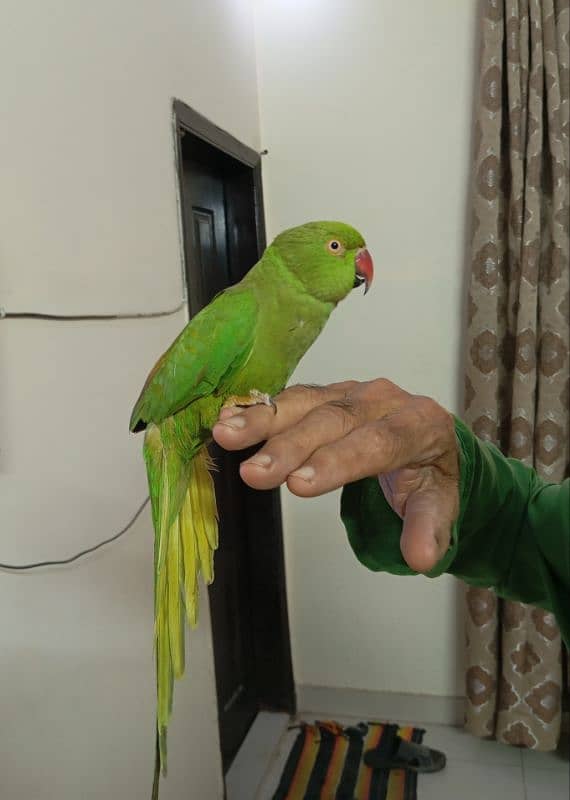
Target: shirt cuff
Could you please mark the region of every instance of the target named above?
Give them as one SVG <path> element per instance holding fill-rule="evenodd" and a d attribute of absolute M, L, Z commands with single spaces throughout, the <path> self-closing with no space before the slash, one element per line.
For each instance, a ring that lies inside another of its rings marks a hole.
<path fill-rule="evenodd" d="M 341 498 L 341 518 L 346 529 L 349 542 L 358 560 L 370 570 L 387 572 L 400 575 L 415 575 L 419 573 L 409 567 L 402 556 L 400 545 L 403 523 L 387 502 L 376 478 L 367 478 L 344 486 Z M 457 554 L 460 525 L 467 506 L 472 482 L 472 468 L 469 447 L 472 435 L 469 430 L 459 419 L 455 417 L 455 425 L 460 471 L 460 509 L 459 516 L 452 527 L 449 548 L 433 569 L 426 573 L 427 577 L 435 578 L 448 571 Z"/>

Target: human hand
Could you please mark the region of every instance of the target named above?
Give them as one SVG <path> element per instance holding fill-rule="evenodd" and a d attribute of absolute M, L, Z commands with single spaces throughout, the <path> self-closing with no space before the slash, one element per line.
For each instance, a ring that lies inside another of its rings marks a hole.
<path fill-rule="evenodd" d="M 384 378 L 367 382 L 351 381 L 323 386 L 292 386 L 274 397 L 277 413 L 269 406 L 223 408 L 213 431 L 214 440 L 226 450 L 238 450 L 266 441 L 262 448 L 240 466 L 241 478 L 254 489 L 272 489 L 285 482 L 291 492 L 302 497 L 318 496 L 364 477 L 377 476 L 386 500 L 404 522 L 400 545 L 403 557 L 411 568 L 418 572 L 426 572 L 435 566 L 449 546 L 451 527 L 459 512 L 459 457 L 452 415 L 428 397 L 412 395 Z"/>

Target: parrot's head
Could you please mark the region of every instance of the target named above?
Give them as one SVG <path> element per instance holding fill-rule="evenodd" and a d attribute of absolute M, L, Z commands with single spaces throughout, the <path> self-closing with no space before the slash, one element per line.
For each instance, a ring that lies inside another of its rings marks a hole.
<path fill-rule="evenodd" d="M 309 223 L 284 231 L 275 238 L 272 245 L 288 269 L 303 285 L 308 293 L 319 299 L 329 302 L 337 303 L 349 294 L 350 290 L 363 284 L 367 293 L 373 278 L 373 263 L 362 236 L 356 229 L 344 223 L 328 221 L 320 221 Z"/>

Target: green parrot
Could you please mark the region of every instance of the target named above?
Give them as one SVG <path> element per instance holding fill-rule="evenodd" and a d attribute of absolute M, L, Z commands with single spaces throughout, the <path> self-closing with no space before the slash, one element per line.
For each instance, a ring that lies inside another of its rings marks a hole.
<path fill-rule="evenodd" d="M 344 223 L 320 221 L 289 229 L 278 235 L 259 260 L 240 282 L 224 290 L 194 317 L 152 369 L 131 414 L 130 429 L 133 433 L 145 429 L 144 450 L 155 535 L 155 642 L 157 681 L 157 719 L 158 757 L 164 775 L 166 771 L 166 732 L 172 709 L 173 679 L 182 677 L 185 668 L 184 615 L 194 628 L 198 620 L 199 573 L 207 584 L 213 581 L 213 557 L 218 541 L 217 511 L 207 447 L 221 407 L 229 405 L 249 405 L 261 402 L 271 403 L 271 397 L 283 389 L 296 366 L 323 328 L 333 309 L 353 288 L 365 283 L 365 294 L 373 278 L 373 263 L 360 233 Z"/>

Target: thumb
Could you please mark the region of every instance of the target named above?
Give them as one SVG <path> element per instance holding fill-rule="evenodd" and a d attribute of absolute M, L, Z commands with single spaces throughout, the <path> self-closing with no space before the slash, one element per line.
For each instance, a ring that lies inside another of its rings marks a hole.
<path fill-rule="evenodd" d="M 449 502 L 442 491 L 434 488 L 420 489 L 410 495 L 406 503 L 403 527 L 400 543 L 401 552 L 408 565 L 417 572 L 422 573 L 430 571 L 444 555 L 449 545 L 451 533 L 451 520 L 452 516 L 449 512 Z"/>

